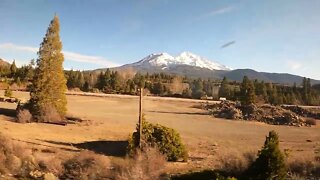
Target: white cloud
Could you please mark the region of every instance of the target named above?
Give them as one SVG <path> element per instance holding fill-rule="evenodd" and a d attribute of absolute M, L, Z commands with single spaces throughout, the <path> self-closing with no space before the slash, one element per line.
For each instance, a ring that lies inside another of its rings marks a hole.
<path fill-rule="evenodd" d="M 211 11 L 206 13 L 201 16 L 205 17 L 210 17 L 215 16 L 220 14 L 224 14 L 230 12 L 234 10 L 234 7 L 232 6 L 228 6 L 230 7 L 225 7 L 218 9 L 211 10 Z"/>
<path fill-rule="evenodd" d="M 234 9 L 235 11 L 235 7 L 233 6 L 229 6 L 225 7 L 217 9 L 212 9 L 212 10 L 205 13 L 199 15 L 199 16 L 192 18 L 194 19 L 189 19 L 189 21 L 194 22 L 194 21 L 198 21 L 208 18 L 213 17 L 219 15 L 225 14 L 233 11 Z"/>
<path fill-rule="evenodd" d="M 0 49 L 10 49 L 14 50 L 25 51 L 30 52 L 37 53 L 38 49 L 38 48 L 27 46 L 23 46 L 17 45 L 10 43 L 3 43 L 5 44 L 0 44 Z"/>
<path fill-rule="evenodd" d="M 102 57 L 98 56 L 85 55 L 73 52 L 67 51 L 62 51 L 66 60 L 78 62 L 81 62 L 95 64 L 101 65 L 109 67 L 115 67 L 120 65 L 106 59 Z M 18 45 L 11 43 L 3 43 L 5 44 L 0 44 L 0 49 L 14 50 L 28 52 L 36 53 L 38 52 L 38 48 L 29 46 L 24 46 Z"/>
<path fill-rule="evenodd" d="M 303 66 L 302 65 L 300 62 L 291 60 L 290 60 L 286 61 L 286 63 L 287 67 L 291 69 L 292 70 L 301 70 Z"/>

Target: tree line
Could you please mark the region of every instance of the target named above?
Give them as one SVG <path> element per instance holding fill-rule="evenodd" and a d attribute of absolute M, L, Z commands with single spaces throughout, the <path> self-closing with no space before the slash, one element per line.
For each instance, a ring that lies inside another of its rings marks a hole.
<path fill-rule="evenodd" d="M 271 83 L 257 80 L 251 80 L 245 75 L 242 82 L 229 81 L 226 77 L 222 80 L 202 79 L 201 78 L 195 79 L 162 73 L 143 74 L 139 73 L 116 71 L 108 69 L 105 71 L 98 72 L 90 71 L 77 71 L 73 70 L 63 71 L 67 81 L 67 85 L 68 89 L 73 89 L 77 88 L 85 92 L 98 92 L 124 94 L 129 94 L 133 95 L 138 93 L 138 87 L 142 86 L 149 91 L 152 95 L 163 96 L 178 97 L 199 99 L 206 96 L 215 99 L 219 99 L 219 97 L 224 97 L 229 100 L 240 101 L 246 104 L 259 102 L 263 103 L 278 104 L 293 104 L 316 105 L 320 105 L 320 85 L 311 85 L 310 78 L 303 78 L 302 84 L 295 84 L 291 86 L 287 85 Z M 31 81 L 34 75 L 34 59 L 28 64 L 17 68 L 14 61 L 10 66 L 2 66 L 0 70 L 0 76 L 6 79 L 2 81 L 5 81 L 18 84 L 26 84 Z"/>
<path fill-rule="evenodd" d="M 239 88 L 236 86 L 232 85 L 231 86 L 226 78 L 223 79 L 221 85 L 219 92 L 219 96 L 224 97 L 228 99 L 241 101 L 242 104 L 261 103 L 267 103 L 275 105 L 285 104 L 289 104 L 293 105 L 295 104 L 312 105 L 320 105 L 320 92 L 318 88 L 317 90 L 318 85 L 312 86 L 309 78 L 303 78 L 302 82 L 299 86 L 295 83 L 291 86 L 287 85 L 275 84 L 268 82 L 261 81 L 255 80 L 251 80 L 246 76 L 244 76 L 243 81 L 239 84 Z"/>
<path fill-rule="evenodd" d="M 162 96 L 169 96 L 189 98 L 199 99 L 205 96 L 213 97 L 213 99 L 217 99 L 220 97 L 224 97 L 230 100 L 240 101 L 246 104 L 261 102 L 262 103 L 268 103 L 276 105 L 281 104 L 294 104 L 319 105 L 320 101 L 320 90 L 319 85 L 311 86 L 310 78 L 304 78 L 300 85 L 295 84 L 291 86 L 256 80 L 251 80 L 245 75 L 242 82 L 229 81 L 224 77 L 222 81 L 209 79 L 205 80 L 200 78 L 196 79 L 186 77 L 182 77 L 162 73 L 144 74 L 137 73 L 130 78 L 124 78 L 120 72 L 107 69 L 105 72 L 101 72 L 97 74 L 90 72 L 75 71 L 71 70 L 66 72 L 68 88 L 78 88 L 84 91 L 101 91 L 107 93 L 136 94 L 140 83 L 143 82 L 143 88 L 148 89 L 151 94 Z M 178 90 L 172 90 L 178 85 Z"/>

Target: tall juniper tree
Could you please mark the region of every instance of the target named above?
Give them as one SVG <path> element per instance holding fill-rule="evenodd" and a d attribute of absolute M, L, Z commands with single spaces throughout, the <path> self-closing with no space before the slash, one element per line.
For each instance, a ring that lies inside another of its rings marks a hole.
<path fill-rule="evenodd" d="M 31 97 L 30 101 L 31 109 L 32 114 L 38 119 L 41 114 L 43 109 L 49 107 L 55 108 L 58 114 L 62 117 L 66 114 L 67 108 L 66 109 L 67 102 L 65 92 L 67 88 L 66 83 L 66 79 L 64 75 L 63 66 L 64 57 L 62 53 L 62 43 L 60 39 L 59 33 L 60 29 L 59 20 L 57 16 L 55 15 L 48 28 L 45 37 L 44 37 L 39 49 L 37 63 L 33 80 L 33 84 L 30 95 Z"/>
<path fill-rule="evenodd" d="M 270 131 L 268 136 L 266 138 L 264 145 L 258 154 L 258 157 L 252 165 L 248 168 L 247 172 L 245 172 L 244 176 L 247 176 L 243 179 L 269 180 L 274 179 L 281 180 L 286 178 L 286 172 L 285 157 L 283 153 L 281 151 L 279 145 L 279 138 L 278 134 L 274 131 Z"/>

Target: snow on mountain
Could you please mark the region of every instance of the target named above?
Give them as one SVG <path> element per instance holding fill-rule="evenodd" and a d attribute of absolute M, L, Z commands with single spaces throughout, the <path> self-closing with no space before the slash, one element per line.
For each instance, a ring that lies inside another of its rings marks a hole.
<path fill-rule="evenodd" d="M 146 67 L 155 66 L 160 67 L 163 69 L 169 68 L 173 66 L 180 65 L 186 65 L 193 66 L 210 69 L 211 70 L 231 70 L 231 69 L 221 64 L 214 62 L 208 60 L 204 58 L 189 52 L 182 52 L 181 54 L 175 57 L 168 54 L 169 53 L 164 53 L 152 54 L 133 64 L 131 65 L 136 66 L 141 66 Z"/>

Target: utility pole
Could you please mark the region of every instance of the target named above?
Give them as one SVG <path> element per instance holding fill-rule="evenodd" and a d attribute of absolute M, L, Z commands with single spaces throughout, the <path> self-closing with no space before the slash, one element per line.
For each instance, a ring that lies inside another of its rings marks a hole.
<path fill-rule="evenodd" d="M 143 93 L 143 89 L 144 88 L 140 87 L 140 91 L 139 102 L 139 147 L 141 147 L 142 135 L 142 101 Z"/>

